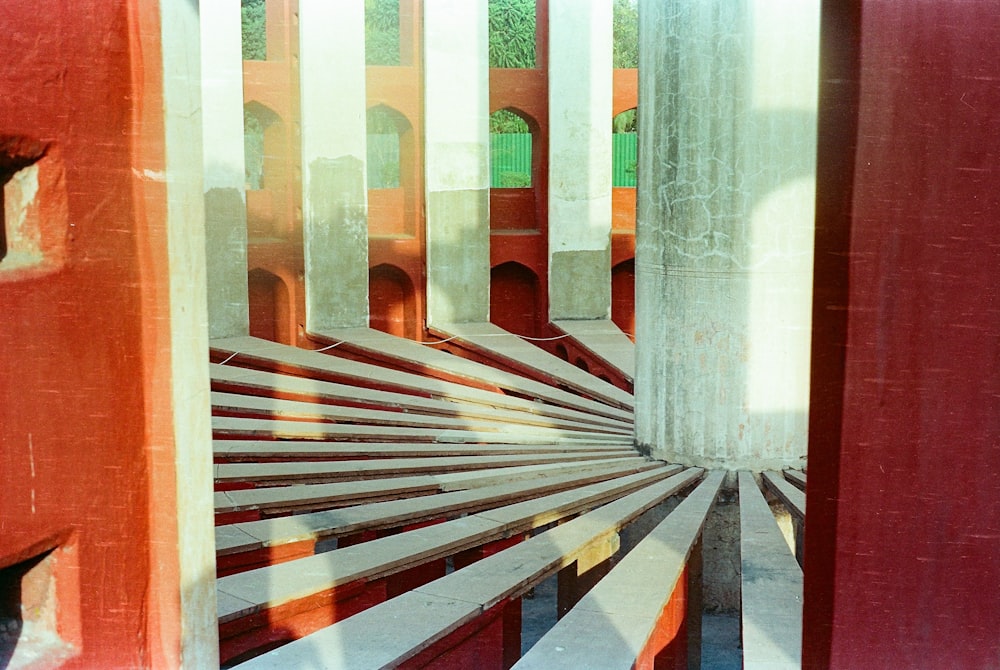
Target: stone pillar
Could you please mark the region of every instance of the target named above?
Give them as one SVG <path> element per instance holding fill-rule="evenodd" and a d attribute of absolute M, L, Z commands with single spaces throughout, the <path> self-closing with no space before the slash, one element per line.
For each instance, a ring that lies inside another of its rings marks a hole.
<path fill-rule="evenodd" d="M 150 564 L 158 568 L 150 573 L 150 592 L 161 594 L 149 615 L 154 636 L 179 630 L 180 648 L 174 667 L 190 669 L 218 666 L 212 483 L 213 476 L 208 364 L 208 332 L 205 212 L 200 194 L 207 193 L 202 170 L 203 149 L 202 104 L 199 77 L 201 16 L 197 4 L 182 0 L 160 0 L 159 17 L 162 72 L 149 75 L 162 77 L 162 108 L 149 111 L 162 117 L 162 131 L 157 126 L 158 119 L 143 117 L 143 133 L 163 133 L 163 171 L 165 175 L 167 267 L 149 274 L 154 278 L 165 277 L 168 305 L 161 307 L 169 323 L 169 345 L 149 329 L 150 346 L 143 355 L 161 360 L 169 354 L 169 375 L 164 366 L 149 365 L 150 383 L 155 392 L 148 400 L 147 432 L 151 441 L 147 457 L 151 481 L 151 498 L 162 510 L 150 515 Z M 149 236 L 154 245 L 159 241 L 156 235 Z M 170 515 L 172 501 L 177 513 Z"/>
<path fill-rule="evenodd" d="M 364 4 L 361 0 L 330 2 L 326 0 L 299 0 L 299 49 L 302 189 L 306 315 L 306 331 L 345 327 L 364 327 L 368 325 L 368 244 L 367 229 Z"/>
<path fill-rule="evenodd" d="M 549 319 L 609 319 L 611 306 L 610 252 L 612 161 L 612 0 L 551 0 L 549 4 L 549 117 L 550 121 L 549 182 Z"/>
<path fill-rule="evenodd" d="M 709 467 L 758 470 L 802 465 L 806 453 L 811 309 L 819 0 L 708 0 L 701 2 L 640 0 L 639 171 L 636 254 L 636 444 L 667 460 Z"/>
<path fill-rule="evenodd" d="M 241 12 L 239 0 L 221 0 L 209 2 L 202 0 L 200 5 L 202 110 L 204 151 L 204 200 L 207 247 L 211 261 L 207 268 L 209 336 L 215 338 L 247 335 L 249 331 L 249 312 L 247 278 L 247 242 L 243 111 L 243 90 Z"/>
<path fill-rule="evenodd" d="M 427 0 L 424 4 L 424 75 L 427 272 L 427 316 L 429 324 L 455 322 L 486 322 L 489 317 L 489 242 L 488 31 L 487 0 Z"/>

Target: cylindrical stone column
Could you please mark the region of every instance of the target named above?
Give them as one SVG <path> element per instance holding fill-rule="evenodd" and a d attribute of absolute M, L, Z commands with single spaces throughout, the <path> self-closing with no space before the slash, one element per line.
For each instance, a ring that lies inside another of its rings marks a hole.
<path fill-rule="evenodd" d="M 215 338 L 247 335 L 249 331 L 249 305 L 247 281 L 247 242 L 243 113 L 243 90 L 241 13 L 239 0 L 220 0 L 209 2 L 200 2 L 202 120 L 203 124 L 204 200 L 207 247 L 211 255 L 207 268 L 209 336 Z"/>
<path fill-rule="evenodd" d="M 806 452 L 810 343 L 819 0 L 640 0 L 639 167 L 636 255 L 636 444 L 665 460 L 710 467 L 759 470 L 802 465 Z"/>
<path fill-rule="evenodd" d="M 489 254 L 488 17 L 486 0 L 425 0 L 423 20 L 424 72 L 426 224 L 427 247 L 427 317 L 430 324 L 484 322 L 489 318 Z"/>
<path fill-rule="evenodd" d="M 611 238 L 612 131 L 613 60 L 612 55 L 612 0 L 549 0 L 549 218 L 549 315 L 551 320 L 574 319 L 609 319 L 611 306 L 610 244 Z"/>
<path fill-rule="evenodd" d="M 302 192 L 306 310 L 306 327 L 309 332 L 346 327 L 364 327 L 368 325 L 368 230 L 367 226 L 364 4 L 361 0 L 299 0 L 299 48 Z"/>

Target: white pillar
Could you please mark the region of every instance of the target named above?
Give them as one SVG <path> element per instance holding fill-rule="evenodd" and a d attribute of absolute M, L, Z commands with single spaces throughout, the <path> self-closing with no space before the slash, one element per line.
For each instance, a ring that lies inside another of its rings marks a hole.
<path fill-rule="evenodd" d="M 173 441 L 151 444 L 151 494 L 169 510 L 176 501 L 176 517 L 150 510 L 151 564 L 159 569 L 151 571 L 151 592 L 163 592 L 166 584 L 178 591 L 165 596 L 148 623 L 167 635 L 180 631 L 179 668 L 194 669 L 218 666 L 218 633 L 216 613 L 213 476 L 209 389 L 205 211 L 204 205 L 202 105 L 200 82 L 200 34 L 198 5 L 187 0 L 160 0 L 159 15 L 163 95 L 162 109 L 148 114 L 153 124 L 143 130 L 164 134 L 163 170 L 166 205 L 167 266 L 162 276 L 152 267 L 149 276 L 166 278 L 170 341 L 154 340 L 144 356 L 169 357 L 169 378 L 152 378 L 159 402 L 154 402 L 147 417 L 150 435 L 171 437 Z M 162 118 L 162 126 L 152 119 L 154 114 Z M 174 465 L 170 472 L 165 463 Z"/>
<path fill-rule="evenodd" d="M 819 0 L 706 0 L 702 2 L 640 0 L 639 179 L 636 255 L 636 431 L 638 444 L 667 460 L 711 467 L 759 470 L 801 465 L 806 453 L 811 307 Z"/>
<path fill-rule="evenodd" d="M 549 319 L 609 319 L 611 306 L 610 246 L 611 240 L 612 122 L 613 67 L 612 52 L 612 0 L 549 0 L 549 118 L 550 122 L 549 179 Z"/>
<path fill-rule="evenodd" d="M 201 80 L 204 160 L 204 200 L 207 247 L 211 261 L 207 269 L 209 336 L 215 338 L 247 335 L 249 331 L 249 307 L 247 281 L 247 243 L 243 111 L 241 4 L 239 0 L 202 0 L 200 7 L 201 52 L 202 76 Z"/>
<path fill-rule="evenodd" d="M 424 80 L 427 259 L 427 307 L 429 323 L 486 322 L 489 317 L 489 249 L 488 20 L 486 0 L 425 0 L 424 5 Z"/>
<path fill-rule="evenodd" d="M 364 3 L 360 0 L 299 0 L 299 31 L 301 123 L 301 153 L 306 315 L 306 330 L 312 332 L 337 327 L 363 327 L 368 325 L 368 267 L 364 29 Z"/>

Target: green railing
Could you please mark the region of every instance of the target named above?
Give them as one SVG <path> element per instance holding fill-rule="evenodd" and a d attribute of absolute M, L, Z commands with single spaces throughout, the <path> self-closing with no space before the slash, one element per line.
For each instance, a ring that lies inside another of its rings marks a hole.
<path fill-rule="evenodd" d="M 522 188 L 531 186 L 532 135 L 528 133 L 492 133 L 490 137 L 491 188 Z M 368 146 L 368 188 L 394 188 L 399 186 L 399 137 L 394 134 L 369 134 L 367 138 Z M 635 133 L 614 133 L 612 137 L 613 166 L 612 173 L 612 185 L 616 187 L 636 187 L 636 175 L 637 146 Z"/>
<path fill-rule="evenodd" d="M 528 133 L 492 133 L 490 136 L 491 188 L 519 188 L 531 186 L 532 135 Z"/>
<path fill-rule="evenodd" d="M 636 187 L 637 148 L 636 133 L 614 133 L 612 137 L 613 168 L 612 177 L 612 186 L 617 187 Z"/>

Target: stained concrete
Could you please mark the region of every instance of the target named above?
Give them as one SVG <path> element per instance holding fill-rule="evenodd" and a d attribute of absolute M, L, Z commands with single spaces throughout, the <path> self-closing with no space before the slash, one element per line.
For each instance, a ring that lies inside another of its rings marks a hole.
<path fill-rule="evenodd" d="M 424 113 L 427 265 L 427 319 L 429 324 L 453 322 L 481 322 L 489 319 L 489 228 L 488 43 L 487 0 L 437 0 L 425 4 L 423 22 L 424 68 Z"/>
<path fill-rule="evenodd" d="M 667 3 L 643 0 L 640 33 L 640 146 L 636 252 L 636 431 L 638 444 L 664 460 L 708 467 L 756 470 L 801 467 L 806 451 L 810 340 L 818 30 L 818 1 L 773 3 Z"/>
<path fill-rule="evenodd" d="M 324 0 L 301 0 L 299 4 L 299 47 L 300 57 L 302 194 L 306 312 L 306 329 L 311 332 L 337 327 L 363 327 L 368 325 L 368 247 L 367 230 L 366 141 L 364 35 L 364 8 L 362 2 L 331 3 Z"/>
<path fill-rule="evenodd" d="M 550 257 L 550 316 L 551 320 L 572 319 L 609 319 L 611 299 L 610 264 L 610 246 L 597 250 L 581 250 L 554 252 Z"/>
<path fill-rule="evenodd" d="M 204 150 L 204 199 L 206 244 L 212 255 L 207 274 L 209 327 L 209 338 L 249 335 L 249 305 L 247 279 L 247 241 L 243 120 L 243 72 L 240 3 L 236 0 L 219 0 L 200 7 L 202 123 L 202 134 Z"/>
<path fill-rule="evenodd" d="M 612 138 L 612 8 L 610 2 L 571 0 L 551 0 L 549 4 L 549 180 L 548 207 L 549 255 L 549 319 L 610 319 L 610 265 Z"/>
<path fill-rule="evenodd" d="M 427 193 L 427 306 L 429 323 L 464 323 L 489 321 L 489 231 L 488 220 L 489 194 L 487 189 L 465 189 L 434 191 Z"/>
<path fill-rule="evenodd" d="M 317 158 L 308 165 L 309 180 L 308 207 L 305 223 L 308 233 L 305 238 L 306 302 L 308 331 L 315 332 L 329 328 L 366 326 L 368 319 L 368 237 L 365 174 L 365 163 L 354 156 L 347 155 L 336 158 Z"/>
<path fill-rule="evenodd" d="M 249 335 L 249 306 L 247 276 L 247 237 L 245 192 L 241 187 L 209 188 L 204 194 L 206 246 L 212 253 L 212 261 L 207 267 L 209 326 L 210 338 Z"/>

